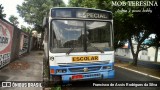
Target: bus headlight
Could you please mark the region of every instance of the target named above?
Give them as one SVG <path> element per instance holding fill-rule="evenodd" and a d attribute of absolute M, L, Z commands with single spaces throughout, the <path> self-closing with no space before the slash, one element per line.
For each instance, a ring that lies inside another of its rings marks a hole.
<path fill-rule="evenodd" d="M 111 66 L 103 66 L 103 69 L 111 69 Z"/>
<path fill-rule="evenodd" d="M 66 73 L 68 71 L 65 69 L 58 69 L 57 68 L 56 73 Z"/>

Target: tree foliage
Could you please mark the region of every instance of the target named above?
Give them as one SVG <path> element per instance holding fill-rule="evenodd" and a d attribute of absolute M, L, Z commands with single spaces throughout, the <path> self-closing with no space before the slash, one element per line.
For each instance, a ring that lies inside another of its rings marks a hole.
<path fill-rule="evenodd" d="M 85 7 L 92 8 L 96 8 L 96 6 L 95 6 L 97 2 L 96 0 L 70 0 L 69 4 L 70 4 L 71 7 L 74 7 L 72 6 L 77 7 Z M 77 3 L 78 2 L 80 3 Z"/>
<path fill-rule="evenodd" d="M 153 12 L 150 17 L 152 19 L 151 23 L 152 21 L 153 30 L 153 34 L 155 34 L 155 39 L 153 39 L 151 44 L 150 45 L 150 46 L 154 46 L 156 48 L 155 57 L 155 62 L 157 62 L 158 54 L 158 49 L 160 46 L 160 31 L 159 33 L 160 27 L 159 28 L 160 18 L 160 6 L 156 7 L 151 7 Z M 160 5 L 160 1 L 158 1 L 158 5 Z"/>
<path fill-rule="evenodd" d="M 34 25 L 37 31 L 40 32 L 42 31 L 42 24 L 44 16 L 47 16 L 50 9 L 51 8 L 61 6 L 65 6 L 65 4 L 61 1 L 63 0 L 26 0 L 21 4 L 23 5 L 18 5 L 17 8 L 18 12 L 23 19 L 24 17 L 25 23 L 26 21 L 29 25 L 30 24 Z"/>
<path fill-rule="evenodd" d="M 0 19 L 3 18 L 7 17 L 5 16 L 7 15 L 3 13 L 4 11 L 3 12 L 4 6 L 3 8 L 2 4 L 0 4 Z"/>
<path fill-rule="evenodd" d="M 23 5 L 17 5 L 17 8 L 18 12 L 23 19 L 24 17 L 24 21 L 28 23 L 29 24 L 33 25 L 35 30 L 39 33 L 41 33 L 41 42 L 40 40 L 41 45 L 40 48 L 42 48 L 43 36 L 44 38 L 43 34 L 44 36 L 44 30 L 42 26 L 43 19 L 46 15 L 47 18 L 50 8 L 62 6 L 66 6 L 65 5 L 62 0 L 26 0 L 21 4 Z"/>
<path fill-rule="evenodd" d="M 13 25 L 18 26 L 19 22 L 18 23 L 18 18 L 16 16 L 12 15 L 9 17 L 9 20 Z"/>
<path fill-rule="evenodd" d="M 70 0 L 70 6 L 83 7 L 95 8 L 107 10 L 111 10 L 113 12 L 114 20 L 115 40 L 114 44 L 115 48 L 118 48 L 119 46 L 123 46 L 123 45 L 125 41 L 129 41 L 129 43 L 131 47 L 131 51 L 133 56 L 133 60 L 132 64 L 135 65 L 137 65 L 138 55 L 140 51 L 148 48 L 147 46 L 142 43 L 149 37 L 150 33 L 151 35 L 154 31 L 156 34 L 158 29 L 155 29 L 154 26 L 158 26 L 154 20 L 152 19 L 154 15 L 152 15 L 155 11 L 159 11 L 157 10 L 159 9 L 153 10 L 153 13 L 145 12 L 131 12 L 134 10 L 142 10 L 147 8 L 149 8 L 144 6 L 144 7 L 127 6 L 119 6 L 121 7 L 112 6 L 112 1 L 118 1 L 116 0 L 93 0 L 93 2 L 89 0 Z M 117 10 L 123 10 L 122 9 L 127 11 L 125 12 L 120 12 Z M 121 1 L 128 1 L 126 0 L 118 0 Z M 134 40 L 137 43 L 133 43 Z M 159 18 L 160 16 L 160 15 L 156 17 Z M 137 44 L 135 47 L 134 44 Z M 160 21 L 155 20 L 158 22 Z M 156 13 L 155 15 L 157 15 Z"/>
<path fill-rule="evenodd" d="M 21 30 L 28 33 L 31 33 L 32 29 L 31 27 L 28 27 L 21 25 Z"/>

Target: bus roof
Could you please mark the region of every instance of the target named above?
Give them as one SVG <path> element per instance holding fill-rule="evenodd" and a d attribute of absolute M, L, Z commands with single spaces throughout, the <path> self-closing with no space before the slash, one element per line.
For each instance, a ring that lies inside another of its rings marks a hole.
<path fill-rule="evenodd" d="M 51 11 L 53 9 L 86 9 L 93 10 L 102 11 L 110 13 L 113 13 L 111 11 L 99 9 L 91 8 L 79 7 L 53 7 L 52 9 L 51 7 Z"/>

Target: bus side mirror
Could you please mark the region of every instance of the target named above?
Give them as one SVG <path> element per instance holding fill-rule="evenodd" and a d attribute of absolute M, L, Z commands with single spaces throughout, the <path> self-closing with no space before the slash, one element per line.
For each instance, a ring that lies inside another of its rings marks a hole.
<path fill-rule="evenodd" d="M 48 18 L 46 17 L 44 17 L 43 20 L 43 27 L 47 27 L 48 22 Z"/>

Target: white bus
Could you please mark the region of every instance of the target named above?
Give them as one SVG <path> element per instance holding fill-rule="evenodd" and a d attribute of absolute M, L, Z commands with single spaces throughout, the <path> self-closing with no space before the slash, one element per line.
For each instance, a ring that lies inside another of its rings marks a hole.
<path fill-rule="evenodd" d="M 54 82 L 59 81 L 68 82 L 73 81 L 80 80 L 99 79 L 114 78 L 114 59 L 113 38 L 113 23 L 112 12 L 104 10 L 95 9 L 87 8 L 74 8 L 76 7 L 70 8 L 63 7 L 59 8 L 54 8 L 50 9 L 49 16 L 48 18 L 44 18 L 43 25 L 45 26 L 44 45 L 44 50 L 45 54 L 44 55 L 44 59 L 48 62 L 47 64 L 49 68 L 49 78 Z"/>

